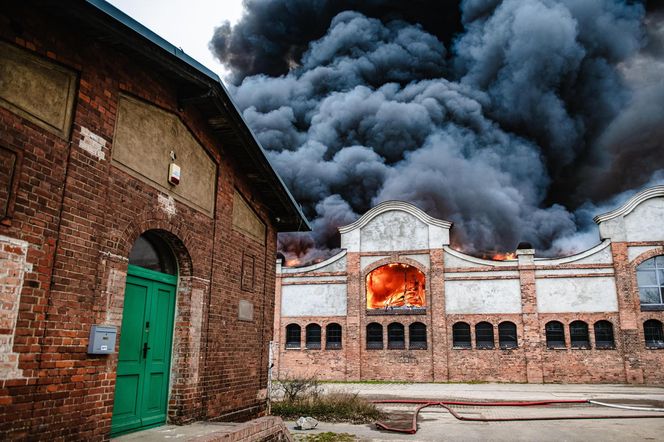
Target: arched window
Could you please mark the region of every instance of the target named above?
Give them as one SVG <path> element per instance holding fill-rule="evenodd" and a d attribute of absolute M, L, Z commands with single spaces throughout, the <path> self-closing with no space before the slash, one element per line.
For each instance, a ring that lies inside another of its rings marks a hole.
<path fill-rule="evenodd" d="M 613 330 L 612 323 L 608 321 L 604 320 L 596 321 L 594 325 L 595 343 L 595 347 L 604 349 L 611 348 L 615 347 Z"/>
<path fill-rule="evenodd" d="M 515 324 L 509 321 L 505 321 L 500 323 L 498 327 L 499 331 L 499 347 L 505 349 L 514 348 L 518 348 L 517 333 L 517 328 Z"/>
<path fill-rule="evenodd" d="M 146 231 L 137 239 L 132 248 L 129 255 L 129 264 L 171 275 L 177 275 L 177 263 L 174 254 L 166 242 L 154 231 Z"/>
<path fill-rule="evenodd" d="M 664 307 L 664 255 L 651 258 L 641 263 L 637 268 L 637 278 L 639 289 L 641 307 L 646 310 L 650 308 L 657 309 Z"/>
<path fill-rule="evenodd" d="M 494 333 L 492 324 L 487 322 L 481 322 L 475 325 L 476 348 L 481 349 L 490 349 L 494 348 Z"/>
<path fill-rule="evenodd" d="M 653 348 L 664 348 L 664 335 L 662 325 L 660 321 L 653 319 L 644 322 L 644 334 L 646 347 Z"/>
<path fill-rule="evenodd" d="M 569 326 L 570 332 L 570 343 L 572 348 L 590 348 L 590 342 L 588 330 L 588 326 L 586 322 L 577 320 L 572 322 Z"/>
<path fill-rule="evenodd" d="M 321 327 L 317 324 L 310 324 L 306 326 L 306 349 L 321 349 Z"/>
<path fill-rule="evenodd" d="M 342 349 L 342 326 L 336 323 L 331 323 L 326 326 L 326 349 Z"/>
<path fill-rule="evenodd" d="M 366 328 L 366 349 L 383 349 L 383 328 L 381 324 L 377 323 L 369 323 Z"/>
<path fill-rule="evenodd" d="M 547 348 L 565 348 L 565 344 L 564 329 L 563 324 L 557 321 L 549 321 L 545 326 Z"/>
<path fill-rule="evenodd" d="M 409 349 L 427 349 L 427 336 L 426 325 L 420 322 L 416 322 L 409 325 Z"/>
<path fill-rule="evenodd" d="M 470 325 L 464 322 L 458 322 L 453 325 L 453 347 L 458 348 L 471 348 L 471 340 Z"/>
<path fill-rule="evenodd" d="M 301 327 L 296 324 L 289 324 L 286 328 L 286 349 L 293 348 L 300 348 L 301 334 Z"/>
<path fill-rule="evenodd" d="M 405 337 L 404 326 L 399 323 L 390 323 L 387 328 L 388 334 L 388 349 L 405 349 Z"/>

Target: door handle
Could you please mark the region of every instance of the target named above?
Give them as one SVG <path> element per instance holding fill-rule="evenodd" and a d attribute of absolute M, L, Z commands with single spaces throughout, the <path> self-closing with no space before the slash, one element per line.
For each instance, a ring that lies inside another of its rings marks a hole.
<path fill-rule="evenodd" d="M 144 359 L 147 358 L 147 353 L 150 348 L 147 343 L 146 341 L 143 346 L 143 355 Z"/>

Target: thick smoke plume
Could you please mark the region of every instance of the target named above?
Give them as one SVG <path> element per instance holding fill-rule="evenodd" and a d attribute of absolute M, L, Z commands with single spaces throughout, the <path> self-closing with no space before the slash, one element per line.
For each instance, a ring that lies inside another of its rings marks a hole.
<path fill-rule="evenodd" d="M 432 215 L 455 222 L 453 244 L 471 253 L 513 249 L 519 241 L 530 241 L 543 255 L 571 253 L 596 243 L 590 212 L 664 176 L 664 63 L 664 27 L 661 13 L 640 3 L 611 0 L 468 0 L 455 4 L 431 1 L 351 1 L 247 0 L 245 17 L 234 27 L 225 24 L 217 29 L 210 47 L 232 70 L 232 94 L 272 161 L 314 224 L 313 233 L 280 235 L 280 248 L 287 258 L 303 261 L 321 259 L 339 244 L 336 227 L 350 223 L 375 204 L 392 198 L 412 202 Z"/>

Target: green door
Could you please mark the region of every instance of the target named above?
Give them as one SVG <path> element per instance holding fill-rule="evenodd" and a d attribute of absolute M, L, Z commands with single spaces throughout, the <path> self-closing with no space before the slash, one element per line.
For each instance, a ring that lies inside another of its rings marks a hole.
<path fill-rule="evenodd" d="M 111 431 L 113 435 L 165 423 L 166 419 L 175 301 L 175 290 L 177 277 L 131 265 L 129 265 L 125 295 L 116 380 L 115 396 Z"/>

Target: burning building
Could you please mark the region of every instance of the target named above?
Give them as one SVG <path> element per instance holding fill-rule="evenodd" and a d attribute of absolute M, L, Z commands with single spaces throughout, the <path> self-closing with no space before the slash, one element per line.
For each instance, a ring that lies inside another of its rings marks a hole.
<path fill-rule="evenodd" d="M 342 252 L 322 262 L 301 268 L 283 267 L 278 259 L 275 316 L 276 370 L 278 375 L 302 376 L 315 374 L 321 379 L 354 381 L 361 380 L 544 382 L 623 383 L 663 384 L 664 342 L 664 186 L 655 186 L 638 193 L 619 208 L 595 217 L 601 242 L 587 251 L 561 258 L 535 258 L 535 251 L 529 243 L 520 243 L 512 259 L 490 260 L 474 257 L 450 247 L 450 222 L 431 217 L 421 210 L 406 202 L 388 201 L 375 206 L 356 221 L 340 228 Z"/>

